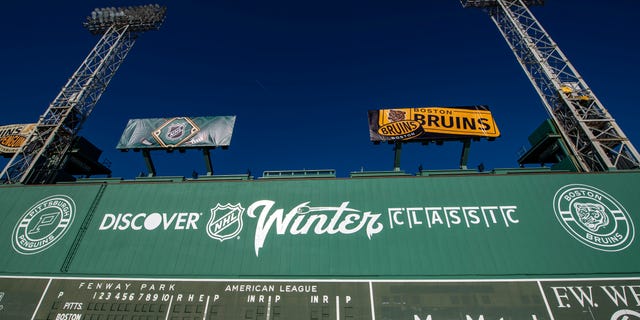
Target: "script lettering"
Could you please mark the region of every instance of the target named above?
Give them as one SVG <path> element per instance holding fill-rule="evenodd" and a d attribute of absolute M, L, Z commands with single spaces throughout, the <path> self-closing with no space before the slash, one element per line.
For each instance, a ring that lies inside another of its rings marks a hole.
<path fill-rule="evenodd" d="M 348 207 L 349 202 L 343 202 L 339 207 L 309 207 L 310 202 L 303 202 L 294 207 L 287 213 L 281 208 L 273 210 L 275 202 L 270 200 L 261 200 L 253 203 L 247 210 L 247 215 L 252 218 L 258 218 L 254 243 L 256 256 L 259 256 L 259 251 L 263 246 L 268 234 L 275 227 L 276 235 L 283 235 L 287 233 L 291 235 L 306 235 L 311 229 L 316 234 L 354 234 L 366 227 L 366 233 L 369 240 L 372 235 L 380 232 L 383 228 L 382 223 L 378 222 L 380 215 L 369 212 L 363 212 Z"/>

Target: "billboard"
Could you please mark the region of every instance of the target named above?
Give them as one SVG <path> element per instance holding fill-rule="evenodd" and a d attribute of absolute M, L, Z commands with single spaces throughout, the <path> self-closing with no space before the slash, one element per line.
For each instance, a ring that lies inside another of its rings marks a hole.
<path fill-rule="evenodd" d="M 420 140 L 424 141 L 451 140 L 458 140 L 466 138 L 483 138 L 494 139 L 500 136 L 500 132 L 488 107 L 483 105 L 477 106 L 447 107 L 429 107 L 370 110 L 368 114 L 369 122 L 370 139 L 375 142 L 386 141 L 397 141 Z"/>
<path fill-rule="evenodd" d="M 192 148 L 230 146 L 235 121 L 235 116 L 218 116 L 212 117 L 184 117 L 162 118 L 130 119 L 116 147 L 121 150 L 142 148 L 153 149 Z"/>
<path fill-rule="evenodd" d="M 21 146 L 25 143 L 28 137 L 35 128 L 36 124 L 14 124 L 10 125 L 0 126 L 0 155 L 10 155 L 16 153 Z"/>

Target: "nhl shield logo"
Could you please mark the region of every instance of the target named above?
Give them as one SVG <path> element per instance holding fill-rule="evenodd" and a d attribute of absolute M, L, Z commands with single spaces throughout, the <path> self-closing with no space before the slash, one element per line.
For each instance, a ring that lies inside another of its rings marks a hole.
<path fill-rule="evenodd" d="M 180 123 L 176 124 L 170 125 L 166 133 L 166 138 L 173 141 L 178 140 L 185 134 L 185 124 L 183 123 Z"/>
<path fill-rule="evenodd" d="M 206 228 L 207 234 L 212 238 L 221 241 L 227 240 L 237 236 L 241 231 L 243 226 L 242 215 L 245 209 L 240 204 L 232 205 L 228 203 L 225 206 L 218 203 L 215 207 L 211 209 L 211 217 Z"/>
<path fill-rule="evenodd" d="M 168 120 L 152 132 L 153 139 L 154 138 L 162 148 L 175 148 L 180 146 L 197 134 L 200 130 L 197 124 L 191 119 L 187 117 L 175 117 Z"/>

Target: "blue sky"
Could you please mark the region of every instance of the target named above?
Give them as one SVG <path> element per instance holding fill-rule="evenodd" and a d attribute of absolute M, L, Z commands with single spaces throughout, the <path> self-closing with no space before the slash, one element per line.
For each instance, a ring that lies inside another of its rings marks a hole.
<path fill-rule="evenodd" d="M 161 29 L 141 35 L 80 133 L 103 150 L 103 158 L 110 160 L 113 176 L 130 179 L 146 170 L 141 153 L 117 151 L 115 147 L 129 118 L 237 115 L 236 125 L 230 149 L 212 151 L 215 174 L 251 173 L 260 177 L 265 170 L 309 169 L 335 169 L 341 178 L 353 171 L 393 170 L 392 145 L 373 145 L 369 140 L 366 110 L 399 107 L 489 105 L 503 135 L 498 140 L 473 142 L 469 159 L 471 169 L 482 163 L 487 169 L 516 167 L 519 150 L 528 147 L 527 137 L 546 117 L 544 106 L 488 15 L 478 9 L 463 9 L 457 0 L 415 1 L 328 1 L 316 2 L 294 1 L 175 1 L 159 3 L 168 7 L 167 18 Z M 135 1 L 62 1 L 54 3 L 23 1 L 6 4 L 0 30 L 4 45 L 0 53 L 0 101 L 4 115 L 0 125 L 35 122 L 99 39 L 81 26 L 94 7 L 147 4 Z M 532 8 L 534 14 L 557 43 L 632 141 L 640 141 L 636 123 L 640 113 L 636 105 L 638 93 L 638 13 L 640 3 L 634 0 L 615 1 L 615 5 L 597 1 L 549 0 L 545 6 Z M 425 169 L 457 169 L 462 144 L 458 142 L 447 142 L 443 146 L 412 144 L 405 145 L 400 168 L 413 174 L 421 164 Z M 181 153 L 152 152 L 158 175 L 180 175 L 190 177 L 193 170 L 202 174 L 206 171 L 200 151 Z"/>

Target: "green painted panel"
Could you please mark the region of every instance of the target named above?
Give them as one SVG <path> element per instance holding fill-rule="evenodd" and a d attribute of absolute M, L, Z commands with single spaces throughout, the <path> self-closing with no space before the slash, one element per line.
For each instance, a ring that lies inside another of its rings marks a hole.
<path fill-rule="evenodd" d="M 220 278 L 397 278 L 412 279 L 435 278 L 457 279 L 474 278 L 630 276 L 640 274 L 640 248 L 637 237 L 640 173 L 570 174 L 492 175 L 313 180 L 223 181 L 192 181 L 168 183 L 131 182 L 116 184 L 0 187 L 0 200 L 4 213 L 0 218 L 1 252 L 0 273 L 54 274 L 64 271 L 68 274 L 164 276 Z M 63 220 L 68 204 L 73 203 L 74 219 Z M 97 203 L 89 220 L 84 220 L 95 199 Z M 79 233 L 83 221 L 87 222 L 86 232 Z"/>
<path fill-rule="evenodd" d="M 0 188 L 0 252 L 3 256 L 0 260 L 0 270 L 4 273 L 18 273 L 22 274 L 53 273 L 60 272 L 83 222 L 101 186 L 93 185 L 76 186 L 66 185 L 64 186 L 16 186 Z"/>
<path fill-rule="evenodd" d="M 48 279 L 14 278 L 0 278 L 0 319 L 30 319 L 37 307 L 39 300 L 44 294 Z"/>
<path fill-rule="evenodd" d="M 220 182 L 194 182 L 154 184 L 118 184 L 108 185 L 69 272 L 73 273 L 114 275 L 125 274 L 162 276 L 169 275 L 215 277 L 357 277 L 410 278 L 527 277 L 533 275 L 549 275 L 553 276 L 610 274 L 627 275 L 640 273 L 640 251 L 635 234 L 640 206 L 636 191 L 640 186 L 639 173 L 618 173 L 614 174 L 550 174 L 411 178 Z"/>

